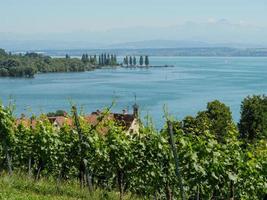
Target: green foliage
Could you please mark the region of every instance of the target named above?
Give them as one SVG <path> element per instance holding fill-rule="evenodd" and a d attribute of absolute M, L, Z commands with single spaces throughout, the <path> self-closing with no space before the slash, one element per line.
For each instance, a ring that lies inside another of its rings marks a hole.
<path fill-rule="evenodd" d="M 135 67 L 137 63 L 136 58 L 134 55 L 133 60 L 133 64 Z"/>
<path fill-rule="evenodd" d="M 180 198 L 179 182 L 175 174 L 175 168 L 173 156 L 169 142 L 168 130 L 164 128 L 160 133 L 150 126 L 140 128 L 139 133 L 133 133 L 129 135 L 114 120 L 103 120 L 108 113 L 104 112 L 99 117 L 97 125 L 88 124 L 82 116 L 78 116 L 79 128 L 73 123 L 58 127 L 53 126 L 45 115 L 32 119 L 30 123 L 16 122 L 9 107 L 0 106 L 0 132 L 1 136 L 0 155 L 0 171 L 7 171 L 7 155 L 12 158 L 12 170 L 21 172 L 40 181 L 45 178 L 62 182 L 75 180 L 81 171 L 81 167 L 85 168 L 94 189 L 117 190 L 121 198 L 126 194 L 130 193 L 140 196 L 141 198 L 176 199 Z M 242 149 L 243 141 L 238 139 L 238 132 L 233 123 L 229 108 L 218 101 L 209 102 L 206 110 L 198 113 L 197 117 L 187 117 L 181 122 L 177 121 L 173 122 L 175 128 L 174 130 L 175 142 L 179 159 L 179 168 L 183 183 L 186 199 L 192 199 L 198 196 L 202 199 L 226 199 L 230 198 L 241 199 L 262 199 L 267 192 L 267 142 L 264 138 L 257 140 L 252 144 L 247 145 L 247 149 Z"/>
<path fill-rule="evenodd" d="M 149 64 L 149 60 L 148 56 L 145 56 L 145 65 L 148 66 Z"/>
<path fill-rule="evenodd" d="M 144 56 L 140 56 L 139 63 L 140 66 L 142 66 L 144 62 L 143 57 Z"/>
<path fill-rule="evenodd" d="M 129 64 L 128 56 L 127 55 L 124 59 L 124 64 L 128 66 Z"/>
<path fill-rule="evenodd" d="M 14 119 L 12 113 L 12 108 L 11 106 L 7 107 L 5 107 L 0 103 L 0 145 L 1 143 L 0 152 L 1 152 L 0 159 L 1 163 L 6 163 L 1 166 L 0 165 L 0 170 L 6 168 L 8 168 L 9 173 L 11 174 L 12 172 L 11 153 L 11 148 L 14 143 L 15 139 L 15 135 L 14 134 L 16 130 L 15 126 L 14 125 Z"/>
<path fill-rule="evenodd" d="M 207 105 L 207 109 L 198 113 L 196 117 L 190 117 L 192 116 L 185 117 L 183 121 L 180 123 L 176 123 L 176 128 L 181 128 L 184 132 L 188 134 L 203 135 L 207 131 L 214 135 L 219 142 L 224 142 L 225 138 L 227 138 L 229 133 L 230 132 L 234 132 L 236 135 L 237 133 L 236 127 L 233 121 L 231 112 L 229 107 L 222 103 L 217 100 L 210 102 Z"/>
<path fill-rule="evenodd" d="M 130 66 L 134 65 L 133 64 L 133 60 L 131 55 L 129 61 Z"/>
<path fill-rule="evenodd" d="M 242 139 L 247 139 L 251 141 L 257 139 L 263 138 L 267 138 L 267 97 L 263 95 L 264 96 L 257 96 L 253 95 L 255 96 L 249 96 L 243 100 L 242 104 L 241 105 L 241 117 L 240 121 L 238 125 L 241 135 Z"/>
<path fill-rule="evenodd" d="M 101 54 L 98 59 L 98 65 L 101 66 L 116 66 L 118 65 L 117 60 L 117 56 L 114 54 L 110 54 L 112 55 L 108 54 L 108 56 L 105 52 L 104 54 Z M 93 56 L 90 60 L 91 63 L 97 63 L 97 58 L 95 54 L 94 57 Z"/>
<path fill-rule="evenodd" d="M 62 110 L 58 110 L 55 112 L 50 112 L 46 114 L 48 117 L 64 116 L 68 115 L 67 114 L 66 111 Z"/>
<path fill-rule="evenodd" d="M 5 51 L 5 50 L 0 48 L 0 57 L 4 57 L 8 55 Z"/>
<path fill-rule="evenodd" d="M 210 129 L 212 133 L 216 135 L 217 138 L 221 141 L 226 137 L 229 132 L 235 130 L 236 127 L 235 126 L 232 118 L 232 114 L 229 107 L 222 103 L 217 100 L 210 102 L 207 105 L 207 109 L 205 112 L 208 118 L 211 123 L 211 125 Z"/>
<path fill-rule="evenodd" d="M 17 55 L 7 54 L 4 50 L 0 49 L 0 76 L 5 77 L 9 76 L 10 77 L 22 77 L 33 78 L 36 73 L 59 72 L 80 72 L 92 70 L 99 66 L 107 65 L 114 66 L 118 65 L 116 55 L 112 55 L 107 57 L 103 60 L 100 59 L 101 55 L 99 57 L 100 62 L 98 64 L 96 55 L 92 56 L 89 58 L 88 54 L 83 54 L 81 59 L 75 58 L 71 58 L 67 53 L 65 58 L 54 58 L 33 52 L 27 53 L 24 55 L 21 54 Z"/>

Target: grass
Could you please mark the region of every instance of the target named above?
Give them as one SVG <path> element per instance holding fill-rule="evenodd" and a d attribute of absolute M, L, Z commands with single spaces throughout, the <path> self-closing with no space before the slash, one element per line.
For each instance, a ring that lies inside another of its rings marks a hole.
<path fill-rule="evenodd" d="M 66 182 L 59 184 L 54 180 L 42 179 L 37 182 L 31 179 L 24 175 L 20 175 L 16 174 L 16 175 L 9 176 L 5 174 L 0 174 L 0 200 L 61 200 L 76 200 L 80 199 L 101 200 L 115 200 L 119 199 L 119 193 L 115 191 L 110 192 L 101 190 L 96 190 L 91 193 L 86 189 L 80 189 L 78 182 L 72 181 Z M 124 196 L 124 200 L 136 200 L 138 199 L 128 194 Z"/>

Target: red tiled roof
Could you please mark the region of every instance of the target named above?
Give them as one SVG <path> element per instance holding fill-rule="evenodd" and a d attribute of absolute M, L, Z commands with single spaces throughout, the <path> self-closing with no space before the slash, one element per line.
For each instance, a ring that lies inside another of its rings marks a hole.
<path fill-rule="evenodd" d="M 19 118 L 21 119 L 17 119 L 16 122 L 16 126 L 20 125 L 20 124 L 26 127 L 28 127 L 32 126 L 34 129 L 37 123 L 37 121 L 36 120 L 32 120 L 27 118 Z"/>
<path fill-rule="evenodd" d="M 103 119 L 103 121 L 108 120 L 114 120 L 117 124 L 121 126 L 127 131 L 130 127 L 135 118 L 134 119 L 134 115 L 130 114 L 111 113 L 104 117 L 107 119 Z M 62 116 L 58 116 L 54 117 L 47 117 L 50 122 L 50 123 L 55 124 L 60 127 L 61 127 L 65 124 L 71 126 L 75 125 L 74 124 L 72 118 L 70 118 Z M 83 116 L 83 119 L 88 123 L 94 126 L 95 124 L 96 126 L 99 121 L 101 116 L 101 112 L 97 111 L 99 112 L 93 112 L 89 115 Z M 37 121 L 26 118 L 21 118 L 16 120 L 16 125 L 22 124 L 22 125 L 30 127 L 31 126 L 34 128 L 36 125 Z M 103 133 L 105 133 L 109 130 L 103 126 L 99 131 Z"/>

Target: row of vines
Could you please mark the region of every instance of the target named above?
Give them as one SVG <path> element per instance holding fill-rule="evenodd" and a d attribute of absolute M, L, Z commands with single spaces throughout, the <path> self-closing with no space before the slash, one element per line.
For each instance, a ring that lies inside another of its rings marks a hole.
<path fill-rule="evenodd" d="M 37 181 L 41 177 L 51 177 L 58 180 L 58 182 L 76 179 L 80 182 L 81 186 L 93 190 L 100 188 L 106 190 L 118 190 L 122 199 L 125 192 L 129 192 L 142 198 L 155 199 L 263 199 L 267 193 L 267 144 L 266 139 L 261 139 L 251 142 L 239 139 L 239 134 L 235 124 L 231 121 L 227 122 L 225 129 L 217 130 L 213 121 L 207 114 L 200 113 L 193 123 L 191 119 L 186 119 L 181 122 L 169 119 L 172 129 L 166 124 L 159 133 L 150 123 L 140 129 L 138 133 L 126 134 L 123 128 L 112 121 L 103 121 L 95 126 L 85 123 L 83 116 L 78 116 L 74 107 L 71 117 L 75 123 L 71 125 L 65 125 L 60 128 L 53 126 L 45 115 L 35 118 L 36 122 L 34 126 L 22 124 L 17 124 L 11 107 L 0 105 L 0 171 L 12 173 L 17 172 L 26 173 Z M 178 158 L 174 159 L 173 149 L 170 143 L 169 131 L 173 131 L 175 148 L 177 152 Z M 108 132 L 104 134 L 99 133 L 101 126 L 108 128 Z M 177 178 L 177 169 L 181 178 Z M 99 122 L 104 118 L 100 115 Z M 110 111 L 106 110 L 103 115 Z"/>

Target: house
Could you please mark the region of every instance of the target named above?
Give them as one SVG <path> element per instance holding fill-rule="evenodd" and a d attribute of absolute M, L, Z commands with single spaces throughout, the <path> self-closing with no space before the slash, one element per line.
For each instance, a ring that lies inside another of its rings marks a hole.
<path fill-rule="evenodd" d="M 89 115 L 82 116 L 85 122 L 94 126 L 97 126 L 101 117 L 104 116 L 104 119 L 101 120 L 101 124 L 102 123 L 108 120 L 113 120 L 116 124 L 120 126 L 125 130 L 127 134 L 138 133 L 140 125 L 140 122 L 138 114 L 138 105 L 136 104 L 134 105 L 133 106 L 133 112 L 132 114 L 128 114 L 124 109 L 122 113 L 110 113 L 106 115 L 100 111 L 93 112 Z M 64 126 L 65 125 L 74 126 L 74 123 L 72 119 L 66 115 L 64 116 L 58 116 L 48 117 L 48 119 L 54 126 L 59 128 Z M 29 127 L 31 126 L 34 128 L 36 125 L 36 120 L 26 119 L 28 118 L 22 117 L 18 119 L 17 120 L 16 124 L 18 125 L 22 123 L 24 125 Z M 108 132 L 108 129 L 104 127 L 98 128 L 97 128 L 100 133 L 104 134 Z"/>

